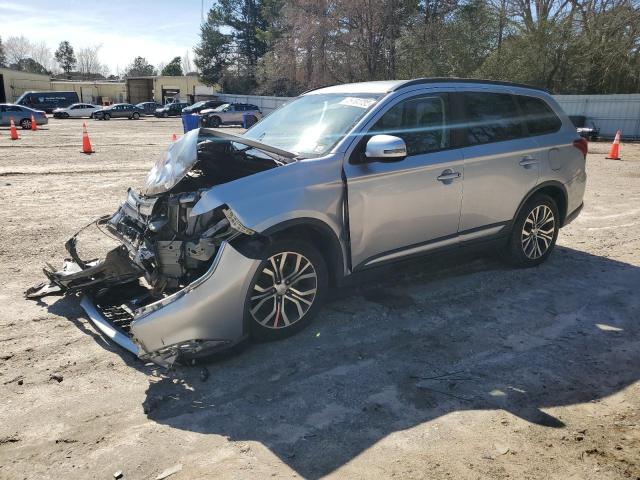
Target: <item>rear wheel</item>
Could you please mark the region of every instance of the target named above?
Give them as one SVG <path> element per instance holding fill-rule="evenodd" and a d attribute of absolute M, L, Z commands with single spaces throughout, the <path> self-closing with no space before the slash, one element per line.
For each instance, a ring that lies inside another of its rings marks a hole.
<path fill-rule="evenodd" d="M 527 201 L 515 220 L 509 240 L 502 254 L 508 262 L 519 267 L 532 267 L 540 264 L 548 258 L 555 247 L 560 225 L 559 211 L 555 202 L 551 197 L 543 194 L 536 194 Z"/>
<path fill-rule="evenodd" d="M 250 284 L 245 301 L 245 318 L 250 327 L 252 338 L 258 341 L 266 341 L 282 339 L 298 332 L 309 325 L 320 308 L 328 286 L 328 276 L 325 262 L 322 256 L 314 246 L 302 240 L 281 240 L 273 243 L 264 254 L 262 262 Z"/>
<path fill-rule="evenodd" d="M 26 130 L 31 129 L 31 120 L 29 119 L 23 119 L 20 121 L 20 125 L 22 129 Z"/>

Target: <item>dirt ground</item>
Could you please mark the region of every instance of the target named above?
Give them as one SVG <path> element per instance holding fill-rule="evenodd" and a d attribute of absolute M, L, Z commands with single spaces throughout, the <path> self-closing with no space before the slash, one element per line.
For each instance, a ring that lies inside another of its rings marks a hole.
<path fill-rule="evenodd" d="M 178 471 L 170 479 L 321 478 L 539 479 L 639 479 L 640 470 L 640 145 L 622 144 L 622 161 L 604 160 L 609 144 L 593 142 L 588 161 L 588 187 L 583 214 L 560 233 L 557 249 L 548 263 L 530 270 L 512 270 L 491 257 L 470 255 L 415 262 L 383 271 L 336 291 L 311 328 L 283 342 L 248 346 L 242 353 L 213 361 L 205 367 L 179 367 L 170 373 L 144 363 L 105 341 L 93 329 L 74 298 L 51 297 L 37 303 L 22 299 L 24 289 L 42 280 L 42 263 L 62 264 L 64 240 L 97 216 L 115 211 L 129 185 L 140 185 L 153 161 L 181 129 L 178 119 L 87 121 L 95 155 L 80 154 L 82 120 L 53 120 L 37 132 L 20 132 L 22 139 L 11 143 L 6 129 L 0 130 L 0 286 L 0 479 L 108 479 L 121 470 L 125 479 L 152 479 L 170 467 Z"/>

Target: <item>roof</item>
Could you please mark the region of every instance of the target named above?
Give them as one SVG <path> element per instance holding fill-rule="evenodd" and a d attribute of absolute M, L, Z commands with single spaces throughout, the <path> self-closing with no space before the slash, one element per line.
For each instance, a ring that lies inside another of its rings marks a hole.
<path fill-rule="evenodd" d="M 441 78 L 436 77 L 432 78 L 421 78 L 409 80 L 397 80 L 377 81 L 343 84 L 319 88 L 305 93 L 306 94 L 345 93 L 368 93 L 377 94 L 386 93 L 417 85 L 436 84 L 470 84 L 493 85 L 532 89 L 547 92 L 547 90 L 534 86 L 509 82 L 491 80 L 473 79 L 450 77 Z"/>

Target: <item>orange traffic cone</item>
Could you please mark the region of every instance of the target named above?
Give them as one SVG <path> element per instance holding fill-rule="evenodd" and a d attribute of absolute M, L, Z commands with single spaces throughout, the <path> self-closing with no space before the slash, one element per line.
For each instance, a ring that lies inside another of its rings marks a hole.
<path fill-rule="evenodd" d="M 11 140 L 18 140 L 19 138 L 16 127 L 12 116 L 10 119 L 10 136 Z"/>
<path fill-rule="evenodd" d="M 614 140 L 611 146 L 610 152 L 606 159 L 611 159 L 618 160 L 622 159 L 619 156 L 619 147 L 620 143 L 621 131 L 618 129 L 615 136 Z"/>
<path fill-rule="evenodd" d="M 37 131 L 37 126 L 35 118 L 33 114 L 31 114 L 31 130 L 33 131 Z"/>
<path fill-rule="evenodd" d="M 83 128 L 82 149 L 82 153 L 89 154 L 94 153 L 90 141 L 87 130 L 86 123 L 83 122 Z"/>
<path fill-rule="evenodd" d="M 174 132 L 172 136 L 172 140 L 174 143 L 177 139 L 177 137 L 175 133 Z"/>

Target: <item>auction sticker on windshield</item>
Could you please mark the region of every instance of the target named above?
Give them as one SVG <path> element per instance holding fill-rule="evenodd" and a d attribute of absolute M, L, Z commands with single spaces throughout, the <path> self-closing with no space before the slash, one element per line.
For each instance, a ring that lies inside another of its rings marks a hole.
<path fill-rule="evenodd" d="M 372 98 L 347 97 L 346 97 L 342 101 L 338 102 L 342 105 L 352 106 L 360 108 L 365 109 L 369 108 L 374 102 L 375 104 L 376 99 Z"/>

